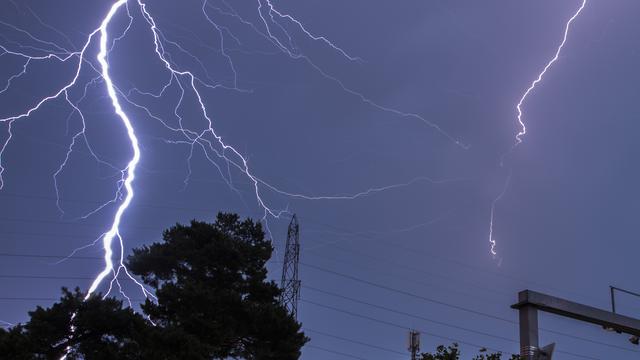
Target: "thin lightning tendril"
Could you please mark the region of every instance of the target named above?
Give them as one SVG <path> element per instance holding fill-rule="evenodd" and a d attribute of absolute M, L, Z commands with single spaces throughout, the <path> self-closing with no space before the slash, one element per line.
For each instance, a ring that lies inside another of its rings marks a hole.
<path fill-rule="evenodd" d="M 490 217 L 489 236 L 490 252 L 493 257 L 496 258 L 498 254 L 497 255 L 496 247 L 497 243 L 493 236 L 494 215 L 495 213 L 496 204 L 500 201 L 507 191 L 509 187 L 511 179 L 512 173 L 510 172 L 505 181 L 504 186 L 502 190 L 496 198 L 492 201 L 490 209 Z"/>

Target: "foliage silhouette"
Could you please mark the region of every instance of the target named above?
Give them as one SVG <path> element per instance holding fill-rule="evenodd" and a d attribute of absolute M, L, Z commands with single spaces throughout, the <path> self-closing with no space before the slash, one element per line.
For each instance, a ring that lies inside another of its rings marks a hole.
<path fill-rule="evenodd" d="M 177 359 L 194 360 L 238 358 L 250 360 L 292 360 L 300 358 L 300 349 L 308 340 L 300 330 L 302 326 L 279 304 L 280 288 L 272 281 L 268 281 L 266 265 L 272 254 L 273 248 L 265 236 L 260 223 L 256 223 L 249 219 L 240 221 L 239 215 L 220 213 L 213 224 L 194 221 L 188 226 L 178 224 L 165 231 L 161 242 L 135 249 L 128 259 L 128 266 L 131 272 L 140 276 L 146 285 L 156 291 L 157 303 L 147 300 L 141 307 L 148 319 L 128 308 L 123 308 L 122 301 L 95 295 L 86 300 L 78 288 L 74 292 L 64 289 L 60 300 L 48 308 L 38 307 L 29 313 L 30 320 L 6 330 L 0 329 L 0 357 L 11 359 L 58 359 L 66 353 L 69 360 L 76 359 L 98 360 L 107 359 Z"/>
<path fill-rule="evenodd" d="M 441 345 L 437 347 L 435 353 L 422 353 L 419 360 L 459 360 L 461 355 L 459 348 L 457 343 L 453 343 L 452 345 L 448 346 Z M 502 360 L 502 352 L 495 353 L 485 354 L 486 349 L 481 349 L 480 351 L 481 353 L 475 356 L 472 360 Z M 517 355 L 511 355 L 510 360 L 518 360 L 521 358 Z"/>

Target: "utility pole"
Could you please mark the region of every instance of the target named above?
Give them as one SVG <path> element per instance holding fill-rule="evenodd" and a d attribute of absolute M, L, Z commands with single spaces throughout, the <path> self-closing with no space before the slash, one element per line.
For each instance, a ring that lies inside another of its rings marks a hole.
<path fill-rule="evenodd" d="M 418 353 L 420 349 L 420 332 L 419 332 L 415 330 L 411 330 L 409 333 L 408 338 L 408 349 L 411 354 L 411 360 L 417 360 Z"/>
<path fill-rule="evenodd" d="M 298 275 L 298 269 L 300 248 L 299 235 L 299 226 L 296 215 L 294 214 L 288 228 L 287 236 L 281 281 L 281 289 L 282 291 L 280 301 L 283 306 L 297 319 L 297 306 L 300 295 L 300 281 Z"/>

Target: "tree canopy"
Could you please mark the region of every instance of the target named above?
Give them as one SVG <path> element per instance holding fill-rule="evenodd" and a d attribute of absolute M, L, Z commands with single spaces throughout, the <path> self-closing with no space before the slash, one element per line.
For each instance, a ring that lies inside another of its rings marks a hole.
<path fill-rule="evenodd" d="M 141 307 L 146 318 L 129 308 L 124 308 L 122 301 L 97 295 L 86 300 L 78 288 L 74 292 L 64 289 L 60 300 L 48 308 L 38 307 L 29 313 L 30 320 L 6 330 L 0 329 L 0 355 L 13 359 L 58 359 L 66 353 L 68 359 L 176 359 L 194 360 L 235 358 L 269 360 L 299 359 L 301 348 L 308 340 L 300 330 L 301 326 L 279 303 L 280 290 L 274 281 L 268 281 L 266 265 L 274 250 L 264 235 L 261 225 L 249 219 L 241 221 L 238 215 L 220 213 L 214 223 L 193 221 L 187 226 L 178 224 L 165 231 L 161 242 L 135 249 L 128 259 L 129 272 L 140 276 L 143 282 L 155 291 L 157 302 L 147 300 Z"/>
<path fill-rule="evenodd" d="M 63 294 L 60 301 L 47 308 L 38 307 L 29 313 L 30 321 L 23 325 L 18 325 L 7 331 L 0 331 L 0 355 L 13 359 L 58 359 L 66 353 L 68 359 L 139 359 L 144 357 L 146 339 L 152 330 L 145 319 L 128 308 L 123 308 L 121 301 L 111 298 L 103 299 L 97 295 L 85 301 L 84 296 L 77 288 L 72 292 L 63 288 Z"/>
<path fill-rule="evenodd" d="M 422 353 L 419 360 L 459 360 L 461 355 L 457 342 L 451 345 L 447 346 L 441 345 L 437 347 L 435 353 Z M 479 354 L 475 356 L 472 360 L 501 360 L 503 355 L 503 354 L 499 352 L 495 353 L 485 353 L 487 349 L 481 349 Z M 511 355 L 510 360 L 517 360 L 521 358 L 517 355 Z"/>
<path fill-rule="evenodd" d="M 236 214 L 219 214 L 214 224 L 192 221 L 190 226 L 177 225 L 163 233 L 163 242 L 136 249 L 129 258 L 128 266 L 131 272 L 140 276 L 146 284 L 156 291 L 157 303 L 147 301 L 142 307 L 152 320 L 168 331 L 172 339 L 181 339 L 176 345 L 184 347 L 183 351 L 198 358 L 215 358 L 236 357 L 246 359 L 273 359 L 283 360 L 299 358 L 301 348 L 307 340 L 300 330 L 300 326 L 279 303 L 280 288 L 272 281 L 267 281 L 266 262 L 270 259 L 273 249 L 271 243 L 265 239 L 261 224 L 248 219 L 241 222 Z"/>

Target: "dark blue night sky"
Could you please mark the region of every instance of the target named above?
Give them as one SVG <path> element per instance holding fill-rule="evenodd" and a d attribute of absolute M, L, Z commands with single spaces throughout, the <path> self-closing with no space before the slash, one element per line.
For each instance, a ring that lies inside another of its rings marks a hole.
<path fill-rule="evenodd" d="M 609 309 L 608 285 L 639 291 L 636 275 L 640 202 L 637 137 L 640 132 L 639 2 L 632 0 L 590 0 L 572 24 L 563 52 L 522 105 L 527 134 L 510 153 L 518 130 L 516 103 L 557 50 L 567 21 L 581 5 L 582 0 L 521 0 L 292 1 L 268 0 L 146 1 L 145 15 L 136 0 L 127 0 L 107 25 L 109 73 L 139 141 L 141 158 L 133 185 L 135 195 L 119 226 L 127 254 L 133 248 L 160 240 L 162 230 L 178 222 L 213 219 L 218 210 L 266 220 L 277 251 L 270 265 L 271 277 L 279 279 L 289 212 L 276 218 L 268 212 L 294 211 L 300 220 L 302 249 L 300 271 L 303 286 L 299 317 L 311 341 L 304 350 L 303 359 L 405 359 L 408 328 L 420 329 L 424 351 L 458 341 L 469 358 L 480 346 L 509 353 L 518 353 L 517 311 L 510 309 L 518 291 L 528 288 Z M 0 192 L 0 320 L 4 325 L 26 321 L 28 311 L 59 297 L 61 286 L 87 288 L 103 268 L 101 239 L 128 193 L 116 195 L 121 177 L 134 153 L 125 127 L 114 111 L 98 60 L 100 33 L 94 34 L 85 50 L 81 73 L 66 93 L 42 104 L 28 116 L 11 121 L 68 84 L 75 75 L 83 46 L 116 1 L 6 1 L 0 4 L 0 139 L 3 188 Z M 557 359 L 636 359 L 639 351 L 625 336 L 543 313 L 540 317 L 541 343 L 557 342 Z M 620 296 L 617 310 L 638 317 L 640 299 Z M 505 190 L 495 207 L 493 232 L 498 256 L 490 255 L 489 232 L 491 203 Z M 121 276 L 122 287 L 136 302 L 144 296 L 131 280 Z M 198 94 L 192 91 L 189 75 L 172 76 L 162 58 L 176 71 L 193 73 Z M 98 239 L 97 245 L 84 248 L 64 262 L 59 258 Z M 154 30 L 160 46 L 160 58 L 154 46 Z M 107 291 L 108 277 L 97 290 Z"/>

